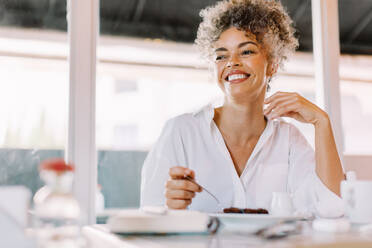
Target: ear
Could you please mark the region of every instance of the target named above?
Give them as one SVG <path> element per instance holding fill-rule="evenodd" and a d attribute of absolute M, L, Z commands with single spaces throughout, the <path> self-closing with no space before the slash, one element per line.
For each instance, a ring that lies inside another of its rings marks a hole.
<path fill-rule="evenodd" d="M 271 77 L 275 74 L 276 74 L 277 70 L 278 70 L 279 64 L 274 62 L 269 62 L 267 66 L 266 75 L 266 76 Z"/>

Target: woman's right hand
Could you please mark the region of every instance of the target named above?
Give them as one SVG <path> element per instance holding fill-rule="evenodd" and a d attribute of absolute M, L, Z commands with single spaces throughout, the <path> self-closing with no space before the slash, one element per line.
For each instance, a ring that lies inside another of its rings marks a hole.
<path fill-rule="evenodd" d="M 195 179 L 195 172 L 185 167 L 177 166 L 173 167 L 169 170 L 170 179 L 167 181 L 165 194 L 166 198 L 166 205 L 171 209 L 185 209 L 191 204 L 192 200 L 195 196 L 195 192 L 200 192 L 203 190 L 199 186 L 194 183 L 190 181 L 185 179 L 185 175 Z"/>

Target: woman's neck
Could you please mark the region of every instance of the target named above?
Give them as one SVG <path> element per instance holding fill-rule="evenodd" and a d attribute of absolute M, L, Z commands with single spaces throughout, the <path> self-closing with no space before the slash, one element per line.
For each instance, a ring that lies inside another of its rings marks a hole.
<path fill-rule="evenodd" d="M 266 126 L 266 120 L 264 116 L 263 111 L 262 105 L 258 102 L 247 104 L 248 103 L 243 104 L 233 103 L 225 100 L 225 104 L 219 108 L 216 108 L 215 111 L 214 120 L 219 129 L 224 136 L 228 136 L 229 140 L 238 145 L 244 145 L 248 143 L 253 139 L 257 139 L 260 137 Z"/>

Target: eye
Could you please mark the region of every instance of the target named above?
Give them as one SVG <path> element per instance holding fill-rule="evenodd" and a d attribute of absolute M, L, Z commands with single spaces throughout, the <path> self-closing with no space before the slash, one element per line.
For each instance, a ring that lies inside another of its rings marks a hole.
<path fill-rule="evenodd" d="M 254 53 L 254 51 L 250 50 L 244 50 L 242 53 L 242 55 L 249 55 Z"/>
<path fill-rule="evenodd" d="M 215 60 L 217 61 L 225 59 L 227 57 L 224 55 L 218 55 Z"/>

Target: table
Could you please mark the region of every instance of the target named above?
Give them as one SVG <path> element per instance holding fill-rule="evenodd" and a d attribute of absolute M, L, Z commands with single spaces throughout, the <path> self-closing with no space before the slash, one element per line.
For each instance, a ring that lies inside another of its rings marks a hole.
<path fill-rule="evenodd" d="M 304 223 L 303 233 L 276 240 L 264 240 L 253 235 L 232 233 L 227 231 L 222 231 L 213 235 L 175 235 L 153 236 L 121 236 L 110 233 L 106 226 L 102 224 L 93 225 L 84 227 L 82 231 L 88 243 L 87 247 L 92 248 L 104 247 L 105 248 L 163 248 L 167 247 L 178 248 L 184 247 L 191 248 L 230 248 L 271 247 L 281 247 L 285 248 L 298 247 L 345 248 L 372 248 L 372 233 L 360 233 L 353 229 L 347 233 L 341 233 L 337 234 L 333 233 L 318 232 L 311 230 L 311 222 Z"/>

